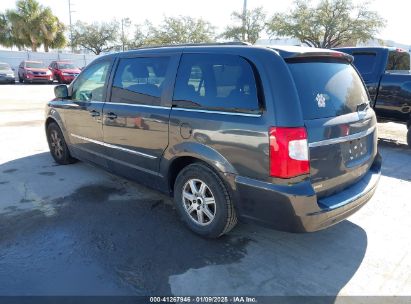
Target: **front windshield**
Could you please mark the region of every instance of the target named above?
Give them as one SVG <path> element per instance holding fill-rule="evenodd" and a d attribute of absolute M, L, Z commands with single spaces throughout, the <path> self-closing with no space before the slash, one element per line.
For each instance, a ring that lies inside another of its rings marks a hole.
<path fill-rule="evenodd" d="M 70 63 L 58 63 L 59 70 L 60 69 L 77 69 L 77 68 L 74 64 Z"/>
<path fill-rule="evenodd" d="M 45 65 L 41 62 L 26 62 L 26 68 L 46 68 Z"/>
<path fill-rule="evenodd" d="M 0 70 L 11 70 L 10 66 L 8 64 L 0 63 Z"/>

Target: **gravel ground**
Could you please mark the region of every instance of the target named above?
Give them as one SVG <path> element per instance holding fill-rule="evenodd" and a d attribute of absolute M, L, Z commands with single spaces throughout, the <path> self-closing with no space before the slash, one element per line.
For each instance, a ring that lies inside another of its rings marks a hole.
<path fill-rule="evenodd" d="M 280 232 L 248 224 L 241 224 L 229 234 L 217 240 L 205 240 L 189 232 L 178 219 L 170 199 L 154 191 L 81 162 L 68 166 L 58 166 L 49 155 L 43 128 L 43 110 L 45 102 L 53 97 L 52 85 L 19 85 L 0 85 L 0 295 L 255 295 L 327 295 L 331 296 L 352 295 L 411 295 L 411 245 L 410 230 L 411 150 L 405 146 L 405 126 L 392 123 L 379 124 L 380 151 L 383 156 L 383 175 L 375 195 L 367 205 L 347 220 L 326 230 L 308 234 L 295 234 Z"/>

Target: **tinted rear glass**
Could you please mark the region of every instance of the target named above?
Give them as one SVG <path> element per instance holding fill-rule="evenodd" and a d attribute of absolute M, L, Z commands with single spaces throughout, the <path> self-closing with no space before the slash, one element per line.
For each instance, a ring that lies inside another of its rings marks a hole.
<path fill-rule="evenodd" d="M 225 111 L 259 111 L 259 102 L 257 92 L 257 85 L 252 66 L 247 60 L 237 55 L 219 54 L 183 54 L 177 76 L 174 94 L 174 104 L 183 107 L 200 107 L 204 109 L 220 110 Z"/>
<path fill-rule="evenodd" d="M 361 52 L 359 53 L 353 53 L 354 59 L 353 63 L 354 65 L 359 71 L 361 73 L 367 74 L 372 72 L 374 69 L 375 64 L 376 60 L 376 54 L 374 53 Z"/>
<path fill-rule="evenodd" d="M 410 70 L 410 55 L 408 52 L 390 51 L 389 53 L 387 66 L 385 70 Z"/>
<path fill-rule="evenodd" d="M 331 117 L 347 114 L 357 111 L 358 104 L 368 103 L 368 95 L 358 74 L 352 66 L 346 63 L 326 62 L 300 62 L 287 64 L 294 78 L 300 100 L 304 118 L 308 120 L 311 119 Z"/>

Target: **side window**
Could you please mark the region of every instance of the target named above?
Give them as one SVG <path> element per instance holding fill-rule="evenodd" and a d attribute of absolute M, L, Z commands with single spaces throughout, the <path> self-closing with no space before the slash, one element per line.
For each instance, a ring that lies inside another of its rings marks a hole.
<path fill-rule="evenodd" d="M 408 52 L 400 51 L 390 51 L 389 53 L 388 60 L 386 68 L 386 71 L 401 70 L 410 70 L 410 55 Z"/>
<path fill-rule="evenodd" d="M 185 54 L 182 58 L 178 71 L 173 99 L 175 105 L 185 107 L 199 107 L 207 109 L 221 110 L 226 111 L 259 111 L 259 105 L 256 80 L 253 69 L 247 60 L 237 55 L 203 54 Z"/>
<path fill-rule="evenodd" d="M 82 101 L 103 101 L 104 94 L 107 88 L 105 87 L 111 62 L 109 61 L 104 61 L 93 64 L 89 67 L 82 73 L 79 76 L 73 84 L 73 88 L 72 99 Z"/>
<path fill-rule="evenodd" d="M 169 57 L 158 57 L 142 58 L 139 57 L 135 58 L 124 58 L 120 60 L 114 79 L 111 97 L 111 101 L 123 103 L 138 104 L 159 105 L 161 102 L 161 96 L 166 75 L 169 63 Z"/>

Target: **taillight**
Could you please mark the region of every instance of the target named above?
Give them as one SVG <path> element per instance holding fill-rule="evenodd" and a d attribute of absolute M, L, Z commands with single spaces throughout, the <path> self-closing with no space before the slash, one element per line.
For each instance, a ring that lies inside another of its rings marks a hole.
<path fill-rule="evenodd" d="M 306 129 L 303 127 L 292 128 L 282 127 L 271 127 L 269 131 L 270 155 L 270 174 L 272 177 L 289 178 L 304 174 L 308 174 L 310 170 L 307 135 Z"/>

